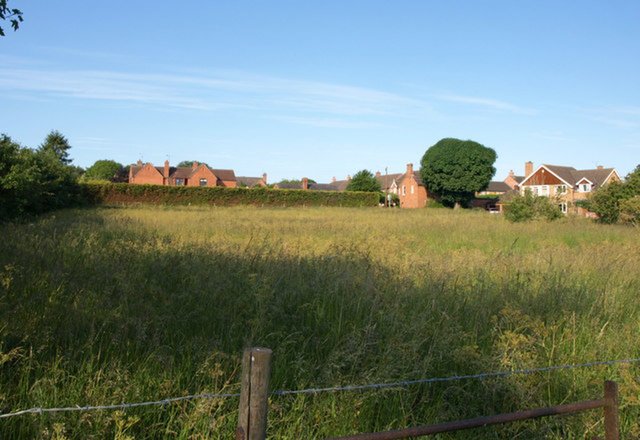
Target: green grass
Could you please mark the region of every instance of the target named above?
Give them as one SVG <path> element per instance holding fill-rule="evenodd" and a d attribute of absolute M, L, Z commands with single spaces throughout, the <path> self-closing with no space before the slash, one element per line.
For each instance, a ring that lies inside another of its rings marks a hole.
<path fill-rule="evenodd" d="M 62 210 L 29 224 L 0 224 L 0 411 L 35 407 L 92 405 L 149 400 L 202 392 L 238 392 L 241 350 L 249 346 L 265 346 L 274 349 L 272 389 L 287 389 L 381 382 L 623 358 L 639 357 L 640 234 L 633 228 L 597 225 L 582 219 L 566 219 L 553 223 L 512 224 L 481 212 L 439 210 L 201 208 L 154 208 Z M 600 397 L 603 379 L 619 380 L 622 397 L 621 418 L 626 436 L 640 436 L 638 366 L 594 367 L 480 381 L 472 380 L 385 390 L 270 398 L 269 437 L 281 439 L 316 438 L 417 425 Z M 0 438 L 100 439 L 105 438 L 232 438 L 237 418 L 237 399 L 184 402 L 168 406 L 101 412 L 30 415 L 0 420 Z M 602 435 L 602 412 L 594 412 L 489 428 L 438 438 L 581 438 Z"/>

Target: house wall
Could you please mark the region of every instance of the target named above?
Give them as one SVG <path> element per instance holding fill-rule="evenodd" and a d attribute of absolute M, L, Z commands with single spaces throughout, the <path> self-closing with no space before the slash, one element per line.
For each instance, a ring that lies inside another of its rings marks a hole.
<path fill-rule="evenodd" d="M 200 186 L 200 179 L 203 178 L 207 179 L 207 187 L 212 187 L 217 186 L 217 178 L 208 168 L 204 166 L 200 166 L 189 178 L 186 183 L 187 186 Z"/>
<path fill-rule="evenodd" d="M 401 208 L 420 208 L 425 207 L 428 197 L 427 192 L 425 187 L 419 185 L 413 176 L 408 176 L 401 180 L 400 184 L 398 186 L 398 194 Z"/>
<path fill-rule="evenodd" d="M 138 184 L 147 184 L 164 185 L 164 177 L 160 174 L 156 168 L 149 164 L 147 164 L 137 173 L 129 183 Z"/>
<path fill-rule="evenodd" d="M 233 188 L 237 187 L 237 181 L 232 181 L 218 180 L 217 182 L 218 186 L 230 187 Z M 259 186 L 265 186 L 267 186 L 263 184 L 261 185 L 259 184 Z"/>
<path fill-rule="evenodd" d="M 509 176 L 503 181 L 512 189 L 517 189 L 515 188 L 519 185 L 517 181 L 514 177 L 510 176 Z"/>

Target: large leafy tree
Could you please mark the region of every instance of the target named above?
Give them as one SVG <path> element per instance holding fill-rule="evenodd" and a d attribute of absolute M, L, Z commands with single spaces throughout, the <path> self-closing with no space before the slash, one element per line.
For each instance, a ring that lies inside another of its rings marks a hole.
<path fill-rule="evenodd" d="M 613 182 L 596 190 L 589 199 L 587 208 L 598 215 L 598 221 L 602 223 L 617 223 L 621 218 L 622 205 L 625 205 L 627 210 L 631 205 L 625 202 L 628 200 L 640 195 L 640 164 L 634 170 L 627 175 L 624 182 Z"/>
<path fill-rule="evenodd" d="M 62 164 L 67 165 L 73 161 L 69 157 L 69 151 L 72 147 L 66 137 L 56 130 L 52 130 L 46 137 L 44 143 L 40 146 L 39 150 L 46 154 L 50 154 L 57 158 Z"/>
<path fill-rule="evenodd" d="M 116 180 L 120 177 L 123 172 L 123 165 L 115 161 L 111 160 L 98 160 L 90 167 L 86 171 L 84 175 L 85 179 L 106 180 Z"/>
<path fill-rule="evenodd" d="M 180 167 L 192 167 L 193 165 L 196 161 L 181 161 L 177 166 Z M 198 161 L 197 161 L 199 164 L 203 164 L 209 167 L 209 165 L 204 162 Z"/>
<path fill-rule="evenodd" d="M 375 178 L 373 174 L 368 170 L 364 169 L 356 173 L 349 182 L 346 188 L 347 191 L 356 191 L 373 192 L 377 192 L 381 191 L 381 187 L 379 183 Z"/>
<path fill-rule="evenodd" d="M 19 9 L 11 8 L 7 5 L 7 0 L 0 0 L 0 20 L 8 20 L 12 28 L 16 31 L 19 27 L 19 26 L 23 21 L 22 13 Z M 0 36 L 5 36 L 4 29 L 0 26 Z"/>
<path fill-rule="evenodd" d="M 422 157 L 420 174 L 429 192 L 437 196 L 445 205 L 452 206 L 466 205 L 473 199 L 475 192 L 483 190 L 487 187 L 496 170 L 493 165 L 497 157 L 494 150 L 471 140 L 463 140 L 452 138 L 444 138 L 429 148 Z"/>

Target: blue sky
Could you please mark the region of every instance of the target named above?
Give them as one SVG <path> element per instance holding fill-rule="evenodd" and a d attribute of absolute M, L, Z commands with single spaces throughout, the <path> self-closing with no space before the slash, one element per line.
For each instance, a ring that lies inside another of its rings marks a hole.
<path fill-rule="evenodd" d="M 267 171 L 270 181 L 307 176 L 323 182 L 363 169 L 402 172 L 409 161 L 418 164 L 425 150 L 443 137 L 469 138 L 497 150 L 496 179 L 503 179 L 511 168 L 521 175 L 525 161 L 589 168 L 599 165 L 613 166 L 626 175 L 640 160 L 640 1 L 627 1 L 373 1 L 186 1 L 170 3 L 143 0 L 98 2 L 9 0 L 9 5 L 23 10 L 25 21 L 20 30 L 0 39 L 0 130 L 26 146 L 36 147 L 52 128 L 69 137 L 75 165 L 88 166 L 98 159 L 113 159 L 125 164 L 141 159 L 155 163 L 197 159 L 219 168 L 233 168 L 237 175 L 257 176 Z"/>

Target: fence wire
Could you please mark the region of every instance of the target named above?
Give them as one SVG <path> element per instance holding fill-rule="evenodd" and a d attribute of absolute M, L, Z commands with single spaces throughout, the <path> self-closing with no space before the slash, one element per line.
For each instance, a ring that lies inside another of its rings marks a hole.
<path fill-rule="evenodd" d="M 310 394 L 317 394 L 329 392 L 356 391 L 372 389 L 401 388 L 413 385 L 475 379 L 479 380 L 517 375 L 523 375 L 582 368 L 587 368 L 599 366 L 608 366 L 620 364 L 631 364 L 640 362 L 640 358 L 623 359 L 551 366 L 536 368 L 462 375 L 457 375 L 382 383 L 377 383 L 319 388 L 312 388 L 297 390 L 277 390 L 270 393 L 274 396 L 280 396 Z M 221 393 L 217 394 L 207 393 L 167 398 L 161 400 L 118 404 L 91 406 L 79 406 L 52 408 L 45 408 L 37 407 L 8 413 L 0 414 L 0 419 L 30 414 L 37 414 L 65 412 L 112 410 L 151 406 L 165 406 L 176 402 L 200 399 L 222 399 L 239 397 L 240 393 Z"/>

